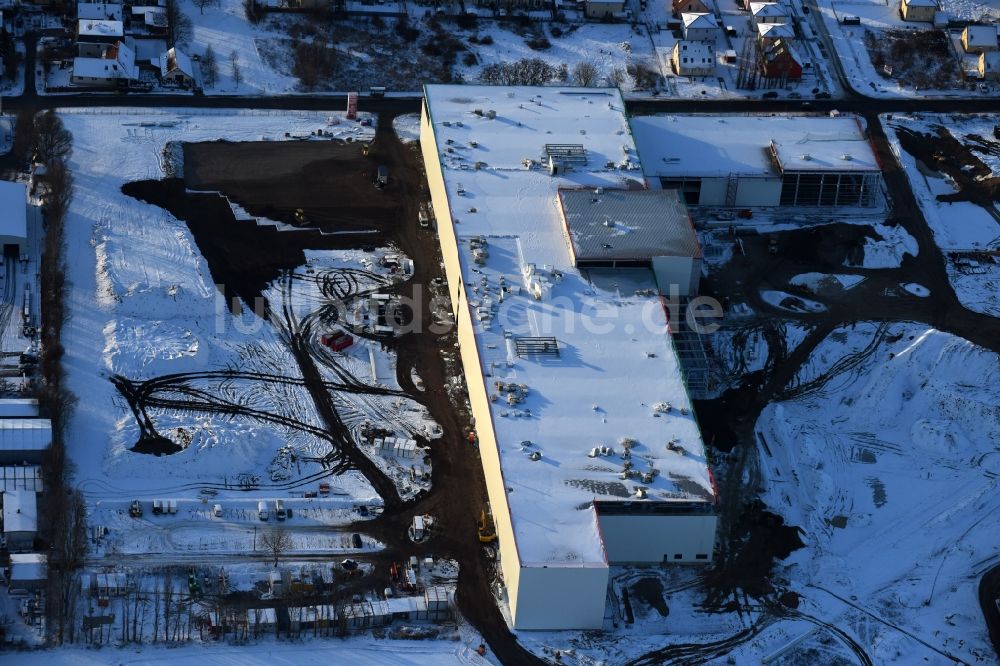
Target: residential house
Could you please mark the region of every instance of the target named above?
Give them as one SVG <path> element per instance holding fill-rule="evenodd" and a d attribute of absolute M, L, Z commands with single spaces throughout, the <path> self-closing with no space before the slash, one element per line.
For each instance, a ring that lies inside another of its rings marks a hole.
<path fill-rule="evenodd" d="M 81 44 L 113 44 L 124 37 L 124 28 L 121 20 L 83 19 L 78 21 L 77 34 L 77 42 Z"/>
<path fill-rule="evenodd" d="M 194 68 L 189 57 L 175 47 L 160 55 L 160 81 L 165 84 L 187 87 L 193 86 L 195 82 Z"/>
<path fill-rule="evenodd" d="M 133 6 L 131 10 L 130 23 L 129 21 L 130 34 L 159 37 L 167 36 L 168 28 L 166 8 L 157 6 Z"/>
<path fill-rule="evenodd" d="M 130 81 L 138 80 L 138 69 L 135 64 L 135 52 L 123 42 L 119 41 L 105 49 L 100 57 L 78 57 L 74 59 L 71 83 L 80 86 L 107 87 L 127 87 Z"/>
<path fill-rule="evenodd" d="M 713 43 L 702 41 L 679 40 L 675 45 L 672 55 L 672 64 L 675 73 L 681 76 L 708 76 L 714 74 L 715 68 L 715 49 Z"/>
<path fill-rule="evenodd" d="M 624 8 L 624 0 L 586 0 L 585 5 L 585 13 L 588 18 L 595 19 L 606 19 L 611 18 L 622 13 Z"/>
<path fill-rule="evenodd" d="M 934 23 L 935 14 L 939 11 L 938 0 L 901 0 L 900 11 L 901 16 L 904 21 Z"/>
<path fill-rule="evenodd" d="M 978 60 L 978 70 L 980 78 L 987 80 L 1000 80 L 1000 52 L 996 51 L 990 51 L 981 53 Z"/>
<path fill-rule="evenodd" d="M 786 9 L 782 5 L 772 2 L 751 2 L 749 6 L 752 17 L 753 24 L 768 23 L 781 23 L 788 24 L 791 20 Z"/>
<path fill-rule="evenodd" d="M 32 549 L 38 526 L 37 496 L 34 490 L 15 490 L 3 493 L 2 497 L 3 505 L 3 531 L 8 550 L 13 551 L 23 551 Z"/>
<path fill-rule="evenodd" d="M 97 20 L 122 21 L 123 17 L 122 4 L 87 2 L 79 2 L 77 6 L 77 18 L 80 20 Z"/>
<path fill-rule="evenodd" d="M 698 13 L 705 14 L 712 13 L 712 9 L 702 0 L 672 0 L 671 5 L 672 13 L 675 17 L 679 17 L 684 13 Z"/>
<path fill-rule="evenodd" d="M 790 24 L 780 23 L 757 23 L 756 28 L 758 35 L 758 39 L 762 45 L 766 45 L 773 44 L 776 40 L 781 39 L 788 41 L 794 40 L 796 35 L 793 28 Z"/>
<path fill-rule="evenodd" d="M 714 15 L 705 13 L 684 13 L 682 16 L 684 39 L 690 41 L 700 41 L 715 42 L 718 31 L 718 27 Z"/>
<path fill-rule="evenodd" d="M 760 74 L 768 85 L 783 85 L 788 82 L 796 82 L 801 80 L 803 69 L 803 61 L 790 42 L 780 39 L 760 50 Z"/>
<path fill-rule="evenodd" d="M 981 53 L 998 50 L 997 28 L 993 25 L 977 25 L 969 24 L 962 32 L 961 39 L 964 50 L 968 53 Z"/>

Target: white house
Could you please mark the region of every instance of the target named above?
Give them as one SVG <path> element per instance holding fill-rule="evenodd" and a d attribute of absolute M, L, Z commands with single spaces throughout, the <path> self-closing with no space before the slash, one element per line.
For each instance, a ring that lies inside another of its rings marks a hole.
<path fill-rule="evenodd" d="M 193 65 L 189 57 L 175 47 L 161 54 L 159 63 L 161 83 L 183 86 L 191 86 L 195 82 Z"/>
<path fill-rule="evenodd" d="M 938 0 L 901 0 L 900 13 L 903 20 L 913 22 L 926 22 L 930 23 L 934 22 L 935 16 L 939 9 Z"/>
<path fill-rule="evenodd" d="M 790 18 L 787 11 L 782 6 L 777 3 L 771 2 L 752 2 L 749 4 L 752 17 L 752 21 L 756 24 L 763 23 L 790 23 Z"/>
<path fill-rule="evenodd" d="M 130 80 L 138 80 L 138 69 L 135 63 L 135 52 L 123 42 L 120 41 L 104 49 L 102 57 L 78 57 L 74 59 L 71 81 L 73 85 L 103 87 L 126 86 Z"/>
<path fill-rule="evenodd" d="M 793 28 L 790 24 L 782 23 L 757 23 L 756 27 L 758 38 L 762 43 L 769 43 L 780 39 L 787 42 L 795 39 L 795 33 Z"/>
<path fill-rule="evenodd" d="M 680 40 L 675 45 L 672 55 L 672 63 L 675 73 L 681 76 L 707 76 L 713 74 L 715 70 L 715 49 L 712 43 L 705 41 Z"/>
<path fill-rule="evenodd" d="M 707 41 L 714 42 L 716 39 L 718 28 L 715 18 L 712 14 L 702 13 L 684 13 L 682 16 L 684 40 L 693 41 Z"/>
<path fill-rule="evenodd" d="M 993 25 L 967 25 L 962 33 L 961 39 L 964 50 L 968 53 L 981 53 L 991 51 L 996 51 L 998 48 L 997 27 Z"/>

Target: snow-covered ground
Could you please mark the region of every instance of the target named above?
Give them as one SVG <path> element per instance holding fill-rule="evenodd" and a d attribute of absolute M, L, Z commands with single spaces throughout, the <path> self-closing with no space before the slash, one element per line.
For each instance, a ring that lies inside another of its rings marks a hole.
<path fill-rule="evenodd" d="M 393 128 L 399 139 L 405 143 L 413 143 L 419 140 L 420 128 L 420 119 L 419 114 L 403 114 L 393 118 Z"/>
<path fill-rule="evenodd" d="M 462 666 L 496 663 L 475 653 L 476 644 L 471 635 L 460 635 L 459 640 L 381 640 L 365 637 L 331 640 L 310 639 L 290 645 L 286 642 L 236 646 L 227 644 L 177 647 L 156 647 L 144 646 L 140 648 L 64 649 L 22 654 L 26 664 L 36 657 L 53 666 L 102 666 L 106 664 L 165 666 L 231 666 L 235 664 L 269 666 L 324 666 L 333 662 L 361 666 L 377 666 L 390 663 L 400 666 Z M 11 654 L 11 664 L 18 663 L 18 654 Z"/>
<path fill-rule="evenodd" d="M 971 202 L 943 202 L 936 199 L 940 195 L 952 194 L 957 191 L 948 175 L 933 170 L 926 165 L 918 165 L 916 158 L 902 149 L 894 129 L 898 127 L 919 132 L 931 133 L 938 127 L 945 127 L 960 141 L 974 148 L 979 144 L 967 140 L 970 135 L 992 138 L 992 126 L 988 117 L 979 116 L 902 115 L 896 114 L 889 120 L 884 120 L 891 147 L 903 166 L 915 196 L 934 235 L 935 241 L 945 253 L 973 253 L 1000 248 L 1000 225 L 994 215 L 998 215 L 996 208 L 990 212 Z M 995 316 L 1000 316 L 1000 267 L 997 263 L 972 259 L 957 259 L 950 257 L 947 263 L 949 278 L 959 299 L 967 308 Z M 995 163 L 993 159 L 983 160 L 992 169 Z M 981 159 L 984 151 L 974 150 Z"/>
<path fill-rule="evenodd" d="M 330 478 L 320 459 L 331 450 L 330 442 L 314 434 L 325 429 L 279 330 L 272 323 L 246 311 L 233 316 L 213 283 L 209 269 L 186 225 L 162 209 L 122 194 L 125 182 L 162 177 L 162 152 L 167 141 L 282 140 L 286 134 L 303 136 L 322 128 L 338 137 L 370 138 L 374 131 L 323 113 L 172 110 L 83 110 L 63 111 L 64 122 L 76 139 L 71 166 L 77 183 L 67 222 L 70 319 L 65 328 L 67 387 L 80 400 L 68 429 L 68 452 L 75 465 L 75 482 L 86 494 L 92 521 L 129 534 L 155 523 L 177 524 L 169 541 L 184 550 L 208 542 L 228 551 L 236 547 L 214 523 L 227 523 L 243 535 L 250 525 L 256 499 L 285 498 L 297 511 L 288 528 L 300 528 L 299 542 L 304 550 L 340 549 L 308 538 L 310 528 L 347 523 L 355 505 L 379 506 L 380 500 L 362 474 L 352 471 Z M 189 389 L 259 411 L 261 418 L 236 417 L 197 408 L 147 410 L 158 431 L 184 448 L 173 455 L 155 456 L 130 451 L 140 435 L 137 419 L 110 379 L 117 376 L 136 382 L 177 374 L 159 397 L 178 397 Z M 356 429 L 366 418 L 404 434 L 429 432 L 435 427 L 422 407 L 403 397 L 336 392 L 334 398 L 347 426 Z M 341 268 L 376 276 L 385 271 L 363 252 L 309 252 L 306 265 L 295 270 L 287 296 L 303 316 L 317 305 L 319 280 Z M 394 356 L 378 344 L 359 340 L 339 360 L 363 384 L 396 390 Z M 150 499 L 180 499 L 179 515 L 150 518 Z M 144 499 L 147 518 L 137 521 L 122 515 L 130 498 Z M 302 499 L 304 491 L 317 491 L 320 479 L 331 484 L 330 498 Z M 207 515 L 208 506 L 222 503 L 225 513 L 222 521 Z M 361 447 L 388 468 L 403 466 Z M 276 306 L 284 298 L 276 285 L 267 295 Z M 215 489 L 210 501 L 197 493 L 205 485 Z M 282 377 L 289 381 L 260 380 L 253 373 Z"/>
<path fill-rule="evenodd" d="M 876 223 L 871 227 L 881 237 L 880 241 L 870 237 L 865 237 L 864 244 L 863 258 L 860 267 L 871 269 L 876 268 L 895 268 L 900 266 L 904 255 L 916 256 L 918 252 L 918 246 L 916 240 L 900 225 L 889 225 Z M 845 260 L 845 265 L 850 265 Z"/>
<path fill-rule="evenodd" d="M 835 330 L 816 350 L 800 381 L 835 368 L 842 372 L 828 381 L 814 383 L 794 400 L 768 405 L 755 427 L 766 440 L 770 454 L 760 451 L 766 482 L 765 502 L 792 524 L 802 527 L 806 547 L 792 554 L 780 569 L 817 615 L 857 636 L 876 664 L 945 663 L 941 654 L 907 636 L 906 632 L 971 664 L 993 657 L 977 601 L 978 576 L 995 558 L 995 536 L 1000 516 L 997 488 L 1000 457 L 993 446 L 1000 436 L 997 387 L 1000 370 L 997 355 L 951 335 L 916 324 L 860 325 Z M 872 613 L 868 617 L 851 605 Z"/>

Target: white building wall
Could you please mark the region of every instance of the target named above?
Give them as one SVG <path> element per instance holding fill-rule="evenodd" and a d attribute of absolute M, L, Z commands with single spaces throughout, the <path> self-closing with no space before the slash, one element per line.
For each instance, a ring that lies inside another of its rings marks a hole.
<path fill-rule="evenodd" d="M 720 177 L 718 178 L 701 178 L 701 188 L 699 200 L 699 205 L 715 206 L 725 206 L 728 181 L 727 178 Z"/>
<path fill-rule="evenodd" d="M 744 177 L 739 179 L 736 198 L 736 205 L 752 207 L 763 206 L 776 206 L 780 204 L 782 183 L 781 178 Z"/>
<path fill-rule="evenodd" d="M 634 563 L 705 563 L 711 561 L 718 519 L 715 515 L 678 516 L 650 514 L 646 515 L 601 515 L 599 520 L 609 563 L 613 564 Z M 697 554 L 708 555 L 703 559 L 696 558 Z"/>
<path fill-rule="evenodd" d="M 535 565 L 521 567 L 517 603 L 510 606 L 518 608 L 514 614 L 514 629 L 526 630 L 602 629 L 609 576 L 609 569 L 605 566 L 572 567 Z"/>
<path fill-rule="evenodd" d="M 701 41 L 714 43 L 716 40 L 717 28 L 689 28 L 684 31 L 684 38 L 691 41 Z"/>
<path fill-rule="evenodd" d="M 670 289 L 670 285 L 677 285 L 676 293 L 681 296 L 693 296 L 697 294 L 698 286 L 700 280 L 701 264 L 701 258 L 665 256 L 652 258 L 652 267 L 659 290 L 668 295 L 674 292 Z"/>

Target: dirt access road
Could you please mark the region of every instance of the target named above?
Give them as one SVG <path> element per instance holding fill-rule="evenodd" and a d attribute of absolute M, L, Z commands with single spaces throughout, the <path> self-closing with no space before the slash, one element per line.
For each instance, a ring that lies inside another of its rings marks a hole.
<path fill-rule="evenodd" d="M 185 146 L 185 177 L 188 188 L 221 191 L 251 214 L 295 225 L 295 209 L 303 209 L 308 226 L 338 235 L 304 234 L 298 243 L 310 247 L 349 249 L 393 243 L 414 259 L 414 276 L 397 288 L 407 297 L 422 289 L 423 321 L 431 321 L 427 285 L 443 275 L 437 236 L 417 224 L 417 207 L 428 197 L 419 153 L 414 146 L 402 145 L 392 130 L 392 116 L 382 116 L 368 156 L 363 158 L 359 145 L 326 142 L 212 143 Z M 457 600 L 463 616 L 477 628 L 501 662 L 515 664 L 541 663 L 519 645 L 506 626 L 490 590 L 495 571 L 477 539 L 474 525 L 486 494 L 478 451 L 464 439 L 469 426 L 459 406 L 452 403 L 445 391 L 448 375 L 441 351 L 455 346 L 454 334 L 436 335 L 424 329 L 391 341 L 398 354 L 397 379 L 412 398 L 426 406 L 445 434 L 432 442 L 433 490 L 413 504 L 405 505 L 392 493 L 385 493 L 386 511 L 377 519 L 357 526 L 387 544 L 387 557 L 431 554 L 456 560 L 460 566 Z M 248 230 L 234 234 L 229 224 L 196 231 L 195 238 L 219 283 L 235 285 L 234 292 L 251 303 L 262 281 L 291 266 L 299 258 L 274 249 L 275 242 L 284 245 L 283 234 L 259 236 L 251 223 Z M 321 385 L 315 363 L 290 320 L 293 353 L 327 424 L 333 416 L 323 410 L 330 393 Z M 413 515 L 427 513 L 436 516 L 435 537 L 417 547 L 405 535 Z M 382 190 L 373 187 L 372 176 L 380 164 L 389 167 L 389 185 Z M 414 390 L 410 370 L 415 369 L 424 382 L 425 391 Z M 240 278 L 250 272 L 252 279 Z"/>

